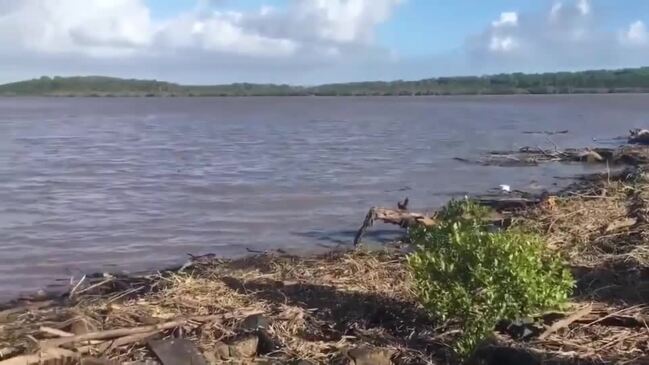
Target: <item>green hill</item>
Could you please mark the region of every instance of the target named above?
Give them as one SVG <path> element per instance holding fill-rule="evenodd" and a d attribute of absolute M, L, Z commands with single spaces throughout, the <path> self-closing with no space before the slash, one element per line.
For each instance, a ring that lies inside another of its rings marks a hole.
<path fill-rule="evenodd" d="M 48 77 L 0 85 L 0 96 L 290 96 L 307 95 L 330 96 L 376 95 L 446 95 L 511 94 L 599 93 L 649 92 L 649 67 L 629 69 L 531 74 L 516 73 L 481 76 L 445 77 L 409 81 L 339 83 L 307 87 L 273 84 L 262 84 L 240 83 L 221 85 L 183 85 L 153 80 L 124 79 L 98 76 L 74 77 Z"/>

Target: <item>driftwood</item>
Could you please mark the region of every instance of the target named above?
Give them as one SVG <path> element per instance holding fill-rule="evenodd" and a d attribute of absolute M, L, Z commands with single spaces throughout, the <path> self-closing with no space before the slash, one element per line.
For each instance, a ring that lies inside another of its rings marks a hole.
<path fill-rule="evenodd" d="M 407 228 L 417 225 L 421 225 L 429 227 L 435 225 L 435 221 L 434 217 L 424 215 L 419 213 L 409 212 L 405 210 L 397 210 L 388 208 L 372 207 L 367 214 L 354 239 L 354 246 L 357 246 L 360 242 L 367 229 L 373 226 L 374 222 L 377 220 L 390 224 L 398 225 L 403 228 Z"/>
<path fill-rule="evenodd" d="M 190 321 L 204 322 L 228 319 L 228 315 L 213 315 L 209 316 L 202 316 L 179 319 L 164 323 L 153 325 L 130 328 L 117 329 L 104 331 L 94 332 L 72 336 L 53 339 L 44 340 L 40 342 L 40 346 L 44 349 L 56 347 L 72 343 L 79 343 L 94 340 L 103 340 L 152 332 L 157 332 L 182 326 L 186 324 Z"/>
<path fill-rule="evenodd" d="M 366 232 L 377 220 L 389 224 L 397 225 L 402 228 L 409 228 L 415 226 L 433 227 L 437 224 L 435 214 L 431 215 L 427 215 L 422 213 L 411 212 L 406 210 L 408 199 L 403 202 L 398 202 L 398 209 L 375 207 L 370 208 L 365 218 L 354 239 L 354 247 L 361 243 L 362 238 Z M 498 212 L 512 210 L 512 208 L 520 208 L 545 202 L 550 195 L 546 193 L 536 198 L 532 197 L 528 198 L 524 197 L 500 196 L 486 197 L 475 199 L 480 204 L 495 209 L 485 218 L 485 223 L 492 224 L 498 226 L 507 226 L 511 220 L 508 215 L 504 215 Z"/>

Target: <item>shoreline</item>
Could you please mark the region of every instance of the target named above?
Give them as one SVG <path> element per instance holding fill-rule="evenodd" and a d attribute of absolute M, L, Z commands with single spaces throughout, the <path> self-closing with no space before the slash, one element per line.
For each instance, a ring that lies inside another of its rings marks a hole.
<path fill-rule="evenodd" d="M 593 92 L 537 93 L 476 93 L 422 94 L 369 94 L 335 95 L 323 94 L 273 95 L 256 94 L 250 95 L 188 95 L 184 94 L 172 95 L 149 95 L 139 94 L 135 95 L 126 93 L 122 94 L 46 94 L 18 95 L 0 94 L 0 99 L 54 98 L 69 99 L 117 99 L 121 98 L 132 99 L 165 99 L 169 98 L 208 99 L 215 99 L 270 98 L 359 98 L 442 98 L 499 97 L 531 97 L 554 96 L 558 97 L 567 96 L 577 96 L 636 95 L 645 95 L 649 94 L 649 89 L 642 91 Z"/>
<path fill-rule="evenodd" d="M 0 361 L 30 354 L 76 358 L 87 355 L 125 362 L 155 359 L 149 341 L 156 338 L 184 337 L 190 339 L 195 347 L 210 363 L 301 364 L 358 364 L 374 363 L 421 364 L 454 362 L 446 344 L 461 330 L 450 323 L 437 323 L 422 310 L 413 293 L 405 261 L 407 243 L 369 250 L 361 248 L 333 251 L 321 255 L 301 256 L 268 253 L 224 260 L 212 255 L 196 257 L 192 265 L 169 269 L 146 276 L 90 275 L 64 295 L 42 301 L 16 301 L 0 306 Z M 649 343 L 645 334 L 649 311 L 643 304 L 649 300 L 649 243 L 643 237 L 649 222 L 649 178 L 643 170 L 647 163 L 643 158 L 633 161 L 637 164 L 617 175 L 597 174 L 584 177 L 563 191 L 551 194 L 554 203 L 549 207 L 531 203 L 525 206 L 501 205 L 495 210 L 518 226 L 541 234 L 549 246 L 567 256 L 578 283 L 568 312 L 540 314 L 535 323 L 510 325 L 495 330 L 493 340 L 475 353 L 475 363 L 498 364 L 508 360 L 522 365 L 545 361 L 555 364 L 643 363 L 649 359 L 642 351 Z M 91 344 L 66 338 L 122 329 L 139 329 L 139 333 L 101 339 Z M 532 332 L 531 338 L 518 338 L 517 332 L 522 329 Z M 547 152 L 527 157 L 547 159 Z M 75 343 L 70 349 L 64 349 L 67 341 Z M 53 355 L 50 348 L 62 349 Z"/>

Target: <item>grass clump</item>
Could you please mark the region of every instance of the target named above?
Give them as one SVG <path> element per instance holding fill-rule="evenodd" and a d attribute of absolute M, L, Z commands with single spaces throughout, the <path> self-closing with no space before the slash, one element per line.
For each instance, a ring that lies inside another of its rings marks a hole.
<path fill-rule="evenodd" d="M 466 357 L 489 335 L 499 321 L 520 319 L 553 308 L 561 307 L 567 299 L 574 284 L 571 274 L 560 258 L 548 252 L 540 236 L 515 230 L 497 230 L 484 225 L 487 209 L 469 200 L 450 202 L 439 214 L 439 224 L 434 227 L 413 229 L 409 235 L 417 250 L 409 256 L 408 261 L 414 280 L 415 291 L 426 309 L 439 319 L 459 322 L 463 329 L 462 334 L 452 346 L 460 357 Z"/>

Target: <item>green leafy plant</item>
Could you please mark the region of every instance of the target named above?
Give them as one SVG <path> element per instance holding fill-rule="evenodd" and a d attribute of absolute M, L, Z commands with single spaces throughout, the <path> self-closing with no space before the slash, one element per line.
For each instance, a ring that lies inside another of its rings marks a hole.
<path fill-rule="evenodd" d="M 463 333 L 452 346 L 460 357 L 467 357 L 490 334 L 499 321 L 520 319 L 553 308 L 561 307 L 567 299 L 574 284 L 571 274 L 559 256 L 549 253 L 540 236 L 515 230 L 499 230 L 488 227 L 484 222 L 489 210 L 469 200 L 450 202 L 438 215 L 439 225 L 428 228 L 413 228 L 409 235 L 416 248 L 408 259 L 415 283 L 415 289 L 424 307 L 440 320 L 452 320 L 461 323 Z"/>

